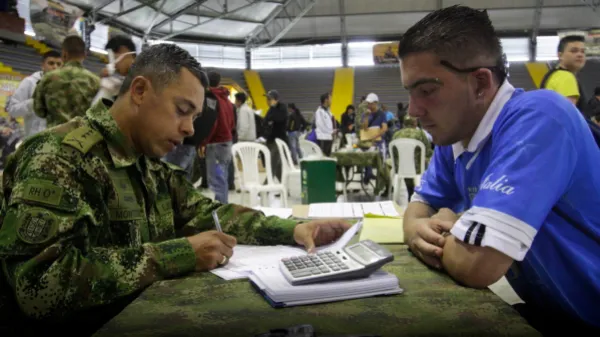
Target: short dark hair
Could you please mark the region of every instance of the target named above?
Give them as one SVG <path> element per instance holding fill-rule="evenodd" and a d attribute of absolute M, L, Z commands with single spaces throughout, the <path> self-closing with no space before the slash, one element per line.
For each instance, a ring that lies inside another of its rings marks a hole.
<path fill-rule="evenodd" d="M 106 50 L 110 50 L 114 52 L 118 52 L 121 47 L 124 47 L 131 52 L 136 52 L 136 47 L 132 39 L 124 35 L 119 34 L 111 38 L 107 43 L 105 47 Z"/>
<path fill-rule="evenodd" d="M 594 90 L 594 96 L 600 96 L 600 87 L 596 87 Z"/>
<path fill-rule="evenodd" d="M 331 95 L 330 93 L 325 93 L 320 96 L 320 100 L 321 104 L 324 104 L 325 102 Z"/>
<path fill-rule="evenodd" d="M 70 35 L 65 38 L 62 44 L 63 51 L 67 53 L 71 57 L 80 57 L 85 56 L 86 52 L 86 48 L 85 43 L 82 38 L 76 35 Z"/>
<path fill-rule="evenodd" d="M 247 96 L 246 94 L 242 92 L 239 92 L 235 94 L 235 98 L 236 100 L 241 102 L 242 104 L 246 102 L 247 100 Z"/>
<path fill-rule="evenodd" d="M 564 52 L 565 49 L 568 44 L 574 42 L 585 42 L 585 37 L 581 35 L 569 35 L 560 39 L 557 50 L 559 52 Z"/>
<path fill-rule="evenodd" d="M 209 85 L 211 87 L 217 87 L 219 86 L 221 81 L 221 74 L 215 71 L 211 71 L 208 73 Z"/>
<path fill-rule="evenodd" d="M 398 53 L 400 60 L 410 54 L 422 52 L 432 52 L 442 59 L 456 67 L 471 67 L 476 66 L 492 68 L 500 83 L 504 80 L 506 71 L 504 63 L 502 46 L 486 10 L 479 10 L 459 5 L 455 5 L 432 12 L 408 29 L 401 39 Z M 480 61 L 482 57 L 491 59 L 494 64 L 473 64 Z"/>
<path fill-rule="evenodd" d="M 208 80 L 201 67 L 200 63 L 185 50 L 174 44 L 158 44 L 149 47 L 140 53 L 137 57 L 124 81 L 120 90 L 119 95 L 126 93 L 129 89 L 134 78 L 138 76 L 143 76 L 149 79 L 156 90 L 160 90 L 178 78 L 182 68 L 189 70 L 195 77 L 199 79 L 202 85 L 206 88 Z"/>
<path fill-rule="evenodd" d="M 49 58 L 61 58 L 61 54 L 58 51 L 52 50 L 49 51 L 43 54 L 43 56 L 42 60 L 44 61 Z"/>

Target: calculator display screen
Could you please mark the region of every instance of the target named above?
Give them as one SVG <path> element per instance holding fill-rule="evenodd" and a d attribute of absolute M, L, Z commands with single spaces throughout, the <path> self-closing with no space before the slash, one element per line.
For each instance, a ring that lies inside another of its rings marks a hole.
<path fill-rule="evenodd" d="M 353 253 L 357 255 L 367 263 L 370 263 L 375 262 L 379 260 L 379 256 L 375 254 L 371 251 L 366 248 L 362 245 L 359 244 L 349 248 L 349 250 Z"/>

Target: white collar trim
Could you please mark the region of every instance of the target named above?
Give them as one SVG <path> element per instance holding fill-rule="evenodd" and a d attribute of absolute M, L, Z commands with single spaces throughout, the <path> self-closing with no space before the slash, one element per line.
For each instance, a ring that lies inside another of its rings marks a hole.
<path fill-rule="evenodd" d="M 504 106 L 512 96 L 515 90 L 515 89 L 506 79 L 498 90 L 495 97 L 478 126 L 466 149 L 464 147 L 460 141 L 452 145 L 453 154 L 455 161 L 464 151 L 475 152 L 484 144 L 491 132 L 494 124 L 498 117 Z"/>

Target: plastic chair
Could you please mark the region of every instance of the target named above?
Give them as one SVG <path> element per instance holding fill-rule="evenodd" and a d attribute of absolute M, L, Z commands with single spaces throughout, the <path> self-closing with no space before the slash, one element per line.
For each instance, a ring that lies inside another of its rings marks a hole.
<path fill-rule="evenodd" d="M 294 165 L 290 150 L 287 144 L 282 140 L 276 137 L 275 141 L 278 148 L 279 154 L 281 158 L 282 168 L 282 183 L 285 188 L 287 193 L 300 197 L 301 170 Z"/>
<path fill-rule="evenodd" d="M 316 157 L 320 158 L 324 156 L 324 155 L 320 147 L 316 144 L 310 141 L 308 141 L 304 139 L 299 139 L 299 145 L 303 154 L 304 157 Z"/>
<path fill-rule="evenodd" d="M 420 174 L 417 174 L 414 155 L 416 148 L 421 148 L 420 163 L 421 172 L 425 171 L 425 145 L 420 141 L 413 139 L 405 138 L 401 138 L 392 141 L 389 146 L 389 150 L 392 166 L 389 197 L 397 202 L 400 206 L 404 206 L 408 205 L 408 193 L 404 180 L 406 178 L 412 178 L 415 182 L 416 187 L 420 180 Z M 402 191 L 407 192 L 401 196 Z"/>
<path fill-rule="evenodd" d="M 242 194 L 242 204 L 244 203 L 245 193 L 249 194 L 250 204 L 247 206 L 253 207 L 258 205 L 258 198 L 259 192 L 263 197 L 260 204 L 266 200 L 266 192 L 279 192 L 281 195 L 283 207 L 287 207 L 287 195 L 286 190 L 283 184 L 275 184 L 271 169 L 271 156 L 270 152 L 266 146 L 258 143 L 250 142 L 240 142 L 232 145 L 232 151 L 234 167 L 236 172 L 240 172 L 240 187 Z M 260 180 L 259 169 L 258 170 L 261 152 L 265 160 L 265 170 L 267 181 L 266 185 Z M 242 169 L 239 168 L 237 158 L 240 158 Z"/>

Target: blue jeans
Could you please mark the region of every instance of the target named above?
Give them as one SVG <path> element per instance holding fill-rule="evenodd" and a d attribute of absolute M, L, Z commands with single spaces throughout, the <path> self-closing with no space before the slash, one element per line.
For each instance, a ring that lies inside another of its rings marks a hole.
<path fill-rule="evenodd" d="M 228 181 L 229 165 L 232 163 L 231 142 L 220 143 L 208 144 L 206 148 L 206 160 L 207 178 L 209 187 L 215 194 L 215 200 L 216 200 L 224 204 L 228 204 Z"/>
<path fill-rule="evenodd" d="M 289 145 L 292 157 L 294 164 L 297 164 L 299 159 L 303 158 L 303 153 L 302 155 L 301 149 L 299 145 L 299 141 L 300 131 L 290 131 L 292 132 L 288 132 L 288 137 Z"/>
<path fill-rule="evenodd" d="M 196 149 L 193 145 L 189 145 L 181 144 L 168 154 L 162 159 L 167 162 L 178 166 L 182 168 L 186 171 L 186 177 L 190 182 L 192 178 L 194 159 L 195 161 L 197 154 Z"/>

